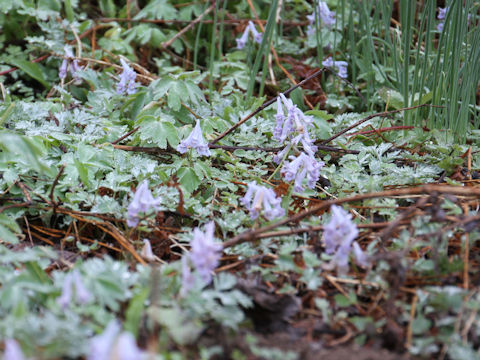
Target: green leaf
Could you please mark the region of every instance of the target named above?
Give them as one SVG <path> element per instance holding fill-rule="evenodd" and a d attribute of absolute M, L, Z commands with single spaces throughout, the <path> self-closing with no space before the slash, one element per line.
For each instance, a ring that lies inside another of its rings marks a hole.
<path fill-rule="evenodd" d="M 15 134 L 8 131 L 2 131 L 0 134 L 0 149 L 5 150 L 8 161 L 27 164 L 32 169 L 41 173 L 45 173 L 52 175 L 51 169 L 46 166 L 40 159 L 44 154 L 44 150 L 41 138 L 37 137 L 28 137 Z"/>
<path fill-rule="evenodd" d="M 193 169 L 189 168 L 182 167 L 177 171 L 177 175 L 180 183 L 188 192 L 192 192 L 197 189 L 201 182 L 201 181 L 198 177 Z"/>
<path fill-rule="evenodd" d="M 44 74 L 39 64 L 20 59 L 11 59 L 10 58 L 9 63 L 25 72 L 28 75 L 38 81 L 47 88 L 50 88 L 50 84 L 45 80 Z"/>
<path fill-rule="evenodd" d="M 3 243 L 4 242 L 12 244 L 17 244 L 19 241 L 16 235 L 5 226 L 1 224 L 0 225 L 0 239 Z"/>
<path fill-rule="evenodd" d="M 87 166 L 83 163 L 76 159 L 75 158 L 74 163 L 75 165 L 79 174 L 80 178 L 84 185 L 88 187 L 89 185 L 88 170 Z"/>
<path fill-rule="evenodd" d="M 168 95 L 168 105 L 171 109 L 175 111 L 179 111 L 181 107 L 181 99 L 183 98 L 184 99 L 187 95 L 188 97 L 188 92 L 187 88 L 183 82 L 181 81 L 175 81 L 170 87 Z"/>
<path fill-rule="evenodd" d="M 167 148 L 167 141 L 169 145 L 175 148 L 180 142 L 177 130 L 174 125 L 167 121 L 157 120 L 152 118 L 143 122 L 140 126 L 140 136 L 141 140 L 149 140 L 157 146 L 163 149 Z"/>
<path fill-rule="evenodd" d="M 25 263 L 25 267 L 26 269 L 38 283 L 49 284 L 52 282 L 48 275 L 41 269 L 37 262 L 31 261 Z"/>
<path fill-rule="evenodd" d="M 149 295 L 149 288 L 144 288 L 137 294 L 132 298 L 126 311 L 126 319 L 124 325 L 125 330 L 129 331 L 137 338 L 139 326 L 143 313 L 145 306 L 145 302 Z"/>

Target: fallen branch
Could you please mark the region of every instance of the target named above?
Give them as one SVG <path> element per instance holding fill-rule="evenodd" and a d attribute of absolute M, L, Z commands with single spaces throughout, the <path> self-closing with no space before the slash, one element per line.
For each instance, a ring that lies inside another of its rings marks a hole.
<path fill-rule="evenodd" d="M 257 239 L 262 234 L 270 231 L 280 226 L 285 225 L 291 222 L 297 222 L 308 216 L 312 215 L 321 210 L 326 209 L 335 204 L 340 204 L 368 199 L 383 197 L 420 195 L 429 195 L 434 193 L 441 194 L 447 194 L 474 197 L 480 197 L 480 189 L 469 187 L 451 186 L 447 185 L 427 184 L 427 185 L 411 188 L 396 189 L 364 194 L 355 195 L 347 198 L 328 200 L 321 203 L 301 212 L 272 224 L 252 230 L 248 230 L 223 243 L 224 249 L 238 244 Z"/>
<path fill-rule="evenodd" d="M 373 118 L 378 117 L 385 117 L 392 114 L 404 111 L 409 110 L 415 109 L 423 107 L 432 107 L 443 108 L 443 106 L 427 104 L 418 105 L 395 110 L 378 113 L 372 114 L 358 121 L 352 125 L 343 130 L 329 138 L 325 140 L 320 140 L 315 142 L 315 144 L 324 145 L 339 137 L 347 132 L 352 129 Z"/>

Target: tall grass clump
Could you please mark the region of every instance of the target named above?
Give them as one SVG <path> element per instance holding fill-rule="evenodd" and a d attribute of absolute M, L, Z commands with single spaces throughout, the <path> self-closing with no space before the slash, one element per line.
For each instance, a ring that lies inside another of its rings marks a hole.
<path fill-rule="evenodd" d="M 438 20 L 439 8 L 434 0 L 421 1 L 399 0 L 397 9 L 394 2 L 381 0 L 365 1 L 350 0 L 351 13 L 346 17 L 346 37 L 345 45 L 351 50 L 352 74 L 358 74 L 358 78 L 366 81 L 366 94 L 372 108 L 379 99 L 374 94 L 383 94 L 384 100 L 394 107 L 407 107 L 422 104 L 429 104 L 441 106 L 441 108 L 422 109 L 404 114 L 405 125 L 426 126 L 432 128 L 451 130 L 458 141 L 464 141 L 468 132 L 474 126 L 478 128 L 476 98 L 476 88 L 480 79 L 480 62 L 477 60 L 480 52 L 480 30 L 478 25 L 477 4 L 472 0 L 446 2 L 446 14 L 444 19 Z M 390 102 L 391 98 L 395 98 L 397 102 Z M 352 14 L 358 13 L 358 19 Z"/>

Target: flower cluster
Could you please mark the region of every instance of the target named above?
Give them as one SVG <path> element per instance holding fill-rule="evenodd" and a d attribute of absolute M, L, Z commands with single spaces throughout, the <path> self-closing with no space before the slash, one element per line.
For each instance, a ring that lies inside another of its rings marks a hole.
<path fill-rule="evenodd" d="M 124 59 L 121 58 L 120 60 L 123 70 L 120 76 L 120 81 L 117 85 L 117 91 L 116 89 L 117 94 L 121 95 L 125 93 L 125 92 L 129 95 L 136 93 L 136 85 L 135 80 L 137 75 L 135 71 L 126 63 Z"/>
<path fill-rule="evenodd" d="M 285 212 L 281 205 L 281 198 L 277 197 L 273 190 L 257 184 L 254 182 L 248 183 L 248 188 L 245 196 L 241 199 L 241 203 L 249 210 L 251 219 L 257 219 L 262 209 L 262 206 L 265 217 L 269 220 L 273 220 L 275 218 L 284 216 Z"/>
<path fill-rule="evenodd" d="M 317 8 L 317 13 L 321 23 L 327 26 L 333 26 L 336 22 L 336 18 L 335 20 L 336 13 L 329 9 L 327 4 L 323 1 L 319 1 Z M 309 25 L 307 29 L 307 35 L 311 35 L 315 33 L 316 29 L 315 24 L 314 26 L 316 16 L 315 11 L 312 14 L 307 16 L 308 22 L 309 20 Z"/>
<path fill-rule="evenodd" d="M 73 294 L 73 288 L 75 287 L 76 300 L 80 304 L 86 304 L 92 299 L 92 295 L 90 293 L 85 287 L 82 281 L 79 271 L 75 270 L 67 275 L 64 279 L 61 296 L 57 298 L 57 302 L 61 307 L 64 310 L 69 306 L 72 300 Z"/>
<path fill-rule="evenodd" d="M 332 262 L 337 267 L 337 271 L 342 274 L 348 271 L 348 264 L 349 256 L 352 250 L 357 264 L 361 266 L 368 266 L 368 261 L 367 256 L 360 247 L 354 240 L 359 234 L 358 229 L 355 223 L 353 223 L 351 215 L 340 206 L 332 205 L 331 209 L 332 215 L 330 222 L 325 225 L 323 238 L 327 255 L 328 254 L 334 254 Z"/>
<path fill-rule="evenodd" d="M 291 181 L 295 179 L 295 191 L 303 191 L 302 181 L 307 177 L 309 187 L 313 189 L 320 176 L 319 171 L 324 165 L 324 163 L 315 159 L 316 148 L 308 130 L 312 126 L 313 120 L 310 116 L 305 115 L 291 100 L 281 94 L 277 99 L 276 127 L 274 128 L 273 137 L 280 142 L 289 142 L 284 149 L 274 156 L 274 161 L 280 163 L 281 159 L 289 152 L 292 146 L 302 145 L 303 150 L 297 158 L 293 157 L 291 162 L 287 162 L 282 169 L 281 173 L 287 181 Z"/>
<path fill-rule="evenodd" d="M 183 154 L 187 152 L 189 148 L 194 148 L 200 155 L 209 156 L 211 155 L 207 142 L 203 139 L 202 131 L 200 125 L 200 123 L 197 119 L 196 125 L 193 130 L 187 138 L 181 141 L 177 147 L 177 151 Z"/>
<path fill-rule="evenodd" d="M 119 323 L 115 320 L 109 323 L 102 334 L 97 335 L 90 340 L 90 347 L 87 360 L 111 360 L 115 359 L 120 360 L 131 360 L 144 358 L 144 352 L 139 349 L 136 343 L 134 336 L 130 333 L 125 331 L 120 333 L 121 328 Z"/>
<path fill-rule="evenodd" d="M 59 69 L 59 77 L 62 81 L 66 78 L 68 69 L 70 69 L 70 72 L 75 81 L 79 81 L 80 79 L 78 76 L 78 71 L 82 70 L 82 69 L 78 64 L 78 60 L 74 58 L 74 56 L 71 50 L 68 46 L 64 46 L 65 56 Z"/>
<path fill-rule="evenodd" d="M 242 35 L 237 40 L 236 38 L 237 45 L 237 49 L 240 49 L 239 50 L 244 48 L 248 40 L 248 37 L 249 33 L 252 33 L 254 39 L 257 43 L 261 43 L 263 34 L 257 31 L 252 21 L 249 21 L 248 25 L 245 29 Z"/>
<path fill-rule="evenodd" d="M 284 177 L 286 181 L 290 181 L 295 180 L 294 185 L 294 190 L 301 193 L 304 189 L 302 183 L 305 178 L 307 178 L 307 184 L 309 188 L 314 188 L 319 178 L 321 169 L 325 164 L 321 161 L 317 161 L 314 157 L 303 152 L 302 152 L 296 157 L 294 156 L 290 156 L 290 162 L 287 161 L 282 168 L 281 173 Z"/>
<path fill-rule="evenodd" d="M 437 30 L 440 32 L 442 32 L 444 27 L 444 21 L 446 16 L 447 10 L 448 12 L 448 7 L 444 7 L 446 8 L 438 8 L 438 12 L 437 19 L 442 21 L 437 25 Z"/>
<path fill-rule="evenodd" d="M 212 272 L 218 265 L 221 254 L 223 248 L 221 244 L 214 241 L 214 233 L 215 227 L 214 222 L 210 222 L 205 225 L 205 232 L 202 232 L 198 227 L 194 229 L 194 236 L 191 242 L 191 249 L 190 253 L 182 258 L 182 293 L 184 294 L 192 288 L 194 283 L 194 278 L 189 266 L 188 261 L 192 264 L 196 272 L 202 280 L 204 284 L 209 284 L 212 279 Z"/>
<path fill-rule="evenodd" d="M 336 68 L 338 72 L 338 76 L 345 79 L 348 75 L 347 71 L 348 63 L 344 61 L 335 61 L 330 57 L 323 61 L 322 60 L 322 65 L 326 67 L 332 68 Z"/>
<path fill-rule="evenodd" d="M 157 211 L 162 198 L 155 199 L 149 189 L 147 180 L 144 180 L 138 188 L 136 192 L 132 201 L 128 207 L 128 212 L 127 225 L 131 227 L 137 226 L 139 221 L 139 212 L 147 213 L 151 207 Z"/>

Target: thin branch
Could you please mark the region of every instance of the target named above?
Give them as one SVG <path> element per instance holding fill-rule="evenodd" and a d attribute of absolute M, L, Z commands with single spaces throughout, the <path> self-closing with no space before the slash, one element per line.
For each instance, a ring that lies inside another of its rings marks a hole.
<path fill-rule="evenodd" d="M 364 194 L 355 195 L 347 198 L 328 200 L 277 222 L 257 229 L 246 231 L 223 243 L 224 248 L 226 248 L 245 242 L 257 239 L 259 235 L 291 222 L 297 222 L 321 210 L 328 208 L 332 205 L 336 204 L 340 204 L 374 198 L 398 196 L 424 195 L 433 193 L 480 197 L 480 189 L 469 187 L 452 186 L 446 185 L 428 184 L 426 185 L 412 188 L 396 189 Z"/>
<path fill-rule="evenodd" d="M 203 17 L 210 13 L 215 7 L 216 5 L 216 1 L 213 1 L 213 4 L 208 8 L 196 19 L 189 24 L 184 28 L 177 33 L 169 40 L 161 44 L 162 48 L 166 48 L 170 46 L 173 42 L 194 26 L 201 21 Z"/>
<path fill-rule="evenodd" d="M 63 172 L 65 168 L 65 164 L 61 165 L 61 166 L 57 175 L 53 182 L 49 195 L 50 200 L 54 207 L 55 208 L 56 204 L 57 204 L 54 198 L 54 190 L 56 186 L 58 183 L 59 179 Z M 54 210 L 55 213 L 55 209 Z"/>
<path fill-rule="evenodd" d="M 139 19 L 117 18 L 100 18 L 96 21 L 105 23 L 112 22 L 137 22 L 141 23 L 164 24 L 177 24 L 188 23 L 192 21 L 190 20 L 166 19 Z M 249 21 L 259 21 L 263 23 L 267 23 L 267 20 L 247 19 L 224 19 L 223 23 L 227 25 L 233 25 L 235 26 L 239 24 L 246 23 Z M 309 25 L 309 21 L 283 21 L 283 25 L 292 26 L 304 26 Z M 201 20 L 200 23 L 205 24 L 211 24 L 215 21 L 211 20 Z"/>
<path fill-rule="evenodd" d="M 135 128 L 128 132 L 124 135 L 119 138 L 111 143 L 112 145 L 116 145 L 117 144 L 134 133 L 139 130 L 140 127 L 139 126 Z"/>
<path fill-rule="evenodd" d="M 373 118 L 378 117 L 384 117 L 389 115 L 407 110 L 417 109 L 423 107 L 437 107 L 442 108 L 443 106 L 434 105 L 428 104 L 423 104 L 410 107 L 389 111 L 378 113 L 372 114 L 358 121 L 352 125 L 343 130 L 329 138 L 325 140 L 317 141 L 316 144 L 324 145 L 337 138 L 354 128 L 367 121 Z"/>

